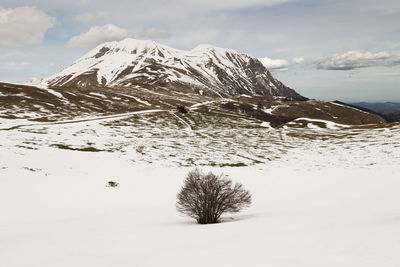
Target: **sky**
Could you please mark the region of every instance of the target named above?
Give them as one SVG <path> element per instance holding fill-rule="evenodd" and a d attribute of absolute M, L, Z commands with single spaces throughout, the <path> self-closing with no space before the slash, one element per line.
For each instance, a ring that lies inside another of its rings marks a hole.
<path fill-rule="evenodd" d="M 190 50 L 200 44 L 209 44 L 225 48 L 230 48 L 259 58 L 278 79 L 301 94 L 310 98 L 328 100 L 381 102 L 386 101 L 400 101 L 400 4 L 397 0 L 229 0 L 115 0 L 0 0 L 0 81 L 23 83 L 31 79 L 47 77 L 60 71 L 102 42 L 120 40 L 125 38 L 150 39 L 177 49 Z"/>

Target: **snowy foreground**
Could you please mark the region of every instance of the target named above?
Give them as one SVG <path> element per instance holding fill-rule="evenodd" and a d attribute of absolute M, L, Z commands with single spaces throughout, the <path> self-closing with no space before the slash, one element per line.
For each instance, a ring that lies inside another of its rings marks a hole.
<path fill-rule="evenodd" d="M 132 161 L 127 154 L 104 152 L 88 152 L 59 149 L 45 146 L 37 150 L 14 146 L 12 142 L 12 132 L 3 131 L 0 135 L 9 145 L 0 146 L 0 245 L 0 266 L 8 267 L 25 266 L 43 267 L 134 266 L 236 266 L 355 267 L 400 266 L 400 183 L 399 148 L 392 145 L 399 140 L 398 134 L 393 137 L 383 151 L 369 151 L 377 139 L 370 140 L 358 153 L 354 154 L 331 155 L 338 163 L 327 165 L 330 147 L 310 146 L 307 153 L 303 150 L 303 161 L 298 151 L 295 161 L 288 157 L 273 164 L 266 163 L 243 167 L 202 168 L 228 174 L 234 181 L 240 181 L 253 194 L 253 205 L 247 210 L 239 214 L 225 216 L 224 223 L 212 225 L 197 225 L 189 218 L 183 217 L 175 211 L 176 195 L 182 184 L 185 175 L 191 167 L 163 166 L 161 162 L 143 163 Z M 109 179 L 120 183 L 117 188 L 105 187 Z M 376 157 L 376 161 L 367 164 L 361 160 L 363 151 L 367 160 Z M 354 164 L 338 164 L 341 159 L 347 162 L 354 160 Z M 387 153 L 387 158 L 380 160 Z"/>

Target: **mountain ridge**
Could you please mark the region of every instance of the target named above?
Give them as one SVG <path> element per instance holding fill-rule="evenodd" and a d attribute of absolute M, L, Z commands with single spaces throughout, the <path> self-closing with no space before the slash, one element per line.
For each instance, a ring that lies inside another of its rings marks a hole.
<path fill-rule="evenodd" d="M 189 51 L 180 50 L 149 40 L 137 40 L 128 38 L 118 42 L 108 42 L 100 45 L 90 51 L 71 65 L 60 72 L 43 80 L 40 86 L 61 87 L 91 87 L 95 86 L 116 87 L 133 87 L 138 86 L 150 89 L 164 89 L 202 94 L 211 96 L 228 97 L 241 94 L 254 95 L 263 95 L 280 96 L 295 100 L 308 100 L 276 79 L 272 75 L 258 59 L 249 55 L 230 49 L 221 48 L 210 45 L 202 44 Z"/>

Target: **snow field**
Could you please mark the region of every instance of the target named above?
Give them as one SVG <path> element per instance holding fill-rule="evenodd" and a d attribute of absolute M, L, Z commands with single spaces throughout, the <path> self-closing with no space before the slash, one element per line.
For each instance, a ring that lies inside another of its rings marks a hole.
<path fill-rule="evenodd" d="M 362 128 L 327 127 L 316 130 L 289 126 L 271 130 L 249 120 L 220 121 L 214 117 L 184 117 L 191 126 L 197 126 L 192 120 L 204 127 L 185 132 L 185 126 L 178 118 L 174 124 L 170 114 L 149 110 L 125 115 L 96 117 L 62 124 L 40 123 L 11 130 L 0 130 L 0 240 L 0 266 L 15 267 L 157 266 L 206 266 L 349 267 L 391 267 L 400 265 L 400 213 L 399 174 L 400 168 L 399 125 Z M 238 214 L 225 216 L 222 224 L 198 225 L 191 219 L 178 214 L 175 209 L 176 197 L 185 176 L 196 164 L 203 165 L 203 169 L 226 173 L 235 181 L 241 182 L 253 195 L 253 206 Z M 222 166 L 227 163 L 249 165 L 245 167 L 210 167 L 210 162 Z M 109 180 L 120 183 L 116 188 L 106 187 Z M 85 152 L 72 149 L 96 148 L 98 152 Z"/>
<path fill-rule="evenodd" d="M 145 164 L 137 165 L 126 158 L 103 152 L 93 153 L 52 149 L 32 151 L 2 162 L 6 169 L 0 169 L 0 203 L 8 203 L 0 207 L 1 234 L 0 249 L 0 266 L 19 266 L 203 266 L 211 262 L 213 266 L 397 266 L 400 262 L 399 250 L 400 222 L 398 166 L 383 169 L 376 165 L 365 169 L 342 169 L 328 168 L 321 171 L 296 170 L 288 165 L 283 168 L 261 166 L 255 167 L 204 169 L 227 173 L 233 180 L 241 182 L 253 194 L 253 205 L 247 210 L 239 214 L 225 216 L 224 223 L 213 225 L 197 225 L 189 218 L 183 217 L 175 211 L 176 194 L 182 185 L 184 176 L 192 168 L 161 167 Z M 118 181 L 120 185 L 115 188 L 105 187 L 108 180 Z M 1 151 L 2 158 L 8 152 Z"/>

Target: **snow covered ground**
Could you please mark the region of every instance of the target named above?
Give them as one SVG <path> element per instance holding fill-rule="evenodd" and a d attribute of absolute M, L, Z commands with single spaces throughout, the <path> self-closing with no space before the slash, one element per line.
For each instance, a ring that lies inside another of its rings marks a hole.
<path fill-rule="evenodd" d="M 148 113 L 132 121 L 137 125 L 143 120 L 153 121 L 153 133 L 142 122 L 141 136 L 128 125 L 122 134 L 123 127 L 97 121 L 59 125 L 33 126 L 0 132 L 0 266 L 10 267 L 29 266 L 37 267 L 88 266 L 223 266 L 368 267 L 389 267 L 400 266 L 400 147 L 400 126 L 365 129 L 308 129 L 284 128 L 273 130 L 260 126 L 247 129 L 246 135 L 242 128 L 216 129 L 214 134 L 209 129 L 189 131 L 168 130 Z M 185 166 L 181 153 L 186 149 L 195 162 L 209 163 L 208 157 L 216 157 L 215 161 L 224 164 L 223 155 L 232 160 L 239 156 L 227 155 L 237 142 L 235 153 L 257 160 L 261 154 L 274 153 L 258 163 L 242 158 L 244 167 L 219 167 L 203 166 L 203 170 L 227 173 L 233 180 L 241 182 L 253 194 L 253 205 L 242 213 L 225 216 L 224 223 L 212 225 L 197 225 L 189 218 L 183 217 L 175 211 L 176 195 L 182 185 L 185 174 L 193 168 Z M 119 187 L 105 187 L 109 180 L 119 182 Z M 127 146 L 130 142 L 133 148 L 113 150 L 109 147 Z M 174 156 L 164 157 L 174 149 L 178 151 Z M 223 141 L 228 145 L 229 150 L 224 150 Z M 205 141 L 206 132 L 212 137 Z M 93 150 L 84 150 L 88 145 Z M 70 149 L 60 149 L 61 145 Z"/>

